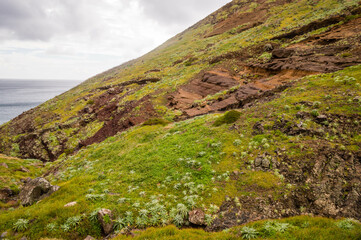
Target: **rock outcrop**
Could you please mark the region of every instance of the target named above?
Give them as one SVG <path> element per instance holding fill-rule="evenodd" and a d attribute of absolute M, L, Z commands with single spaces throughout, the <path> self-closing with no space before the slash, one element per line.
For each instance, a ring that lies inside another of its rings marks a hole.
<path fill-rule="evenodd" d="M 34 179 L 27 182 L 23 187 L 20 192 L 19 197 L 23 206 L 27 206 L 31 205 L 40 200 L 50 195 L 59 189 L 59 186 L 54 186 L 49 183 L 46 179 L 42 178 L 38 178 Z"/>

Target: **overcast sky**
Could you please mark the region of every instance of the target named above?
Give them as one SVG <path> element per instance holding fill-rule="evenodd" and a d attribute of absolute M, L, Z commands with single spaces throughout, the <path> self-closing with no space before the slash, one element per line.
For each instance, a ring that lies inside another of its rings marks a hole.
<path fill-rule="evenodd" d="M 65 79 L 84 80 L 96 74 L 118 65 L 128 60 L 136 58 L 146 53 L 159 45 L 171 37 L 187 28 L 230 1 L 228 0 L 91 0 L 0 0 L 0 78 L 35 79 Z"/>

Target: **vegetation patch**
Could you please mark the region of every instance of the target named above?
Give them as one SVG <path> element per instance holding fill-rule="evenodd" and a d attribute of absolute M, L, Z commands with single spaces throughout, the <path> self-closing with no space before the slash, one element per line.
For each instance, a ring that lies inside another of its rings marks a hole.
<path fill-rule="evenodd" d="M 231 111 L 226 112 L 223 116 L 219 117 L 214 123 L 213 125 L 215 126 L 219 126 L 223 124 L 230 124 L 235 122 L 240 118 L 241 114 L 241 112 L 235 110 L 231 110 Z"/>

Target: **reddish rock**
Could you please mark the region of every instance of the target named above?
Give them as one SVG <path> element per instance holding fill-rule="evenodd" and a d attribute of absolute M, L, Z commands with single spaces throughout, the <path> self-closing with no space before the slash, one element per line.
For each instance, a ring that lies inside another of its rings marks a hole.
<path fill-rule="evenodd" d="M 275 58 L 286 58 L 291 56 L 294 52 L 294 50 L 290 49 L 276 49 L 272 51 L 272 56 Z"/>

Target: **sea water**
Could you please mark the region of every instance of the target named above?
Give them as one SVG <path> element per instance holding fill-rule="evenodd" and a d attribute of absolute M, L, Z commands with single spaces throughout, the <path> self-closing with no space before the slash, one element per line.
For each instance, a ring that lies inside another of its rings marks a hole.
<path fill-rule="evenodd" d="M 22 113 L 41 104 L 42 103 L 74 87 L 80 83 L 80 81 L 60 80 L 24 80 L 4 79 L 0 79 L 0 125 L 12 119 Z"/>

